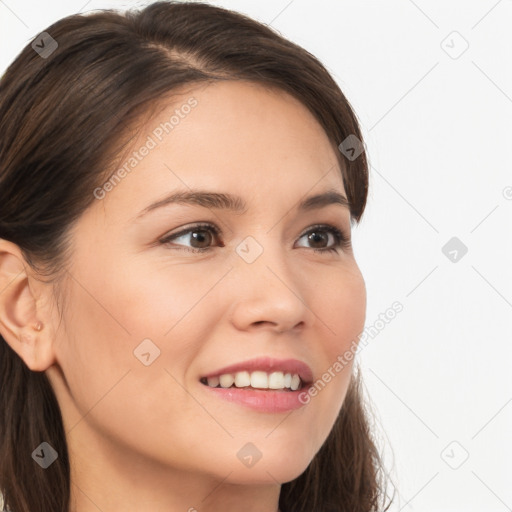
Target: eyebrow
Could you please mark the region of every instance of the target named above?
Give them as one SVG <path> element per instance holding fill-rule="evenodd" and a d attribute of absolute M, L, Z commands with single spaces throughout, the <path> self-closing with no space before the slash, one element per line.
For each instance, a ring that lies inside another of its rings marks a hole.
<path fill-rule="evenodd" d="M 196 205 L 208 208 L 228 210 L 237 213 L 245 213 L 247 206 L 244 200 L 239 196 L 205 190 L 188 190 L 175 192 L 162 199 L 151 204 L 140 212 L 136 218 L 139 218 L 148 213 L 162 207 L 172 204 L 181 204 Z M 334 189 L 330 189 L 321 193 L 302 199 L 296 208 L 299 212 L 309 211 L 322 208 L 332 204 L 338 204 L 346 208 L 350 211 L 350 204 L 346 197 Z"/>

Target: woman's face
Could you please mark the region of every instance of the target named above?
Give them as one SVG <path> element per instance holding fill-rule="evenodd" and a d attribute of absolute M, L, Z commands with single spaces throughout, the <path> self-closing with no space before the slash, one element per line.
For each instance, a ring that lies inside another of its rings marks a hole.
<path fill-rule="evenodd" d="M 308 197 L 332 190 L 346 197 L 335 147 L 305 106 L 288 95 L 246 82 L 233 81 L 199 86 L 178 95 L 142 128 L 117 168 L 127 164 L 118 179 L 94 192 L 98 198 L 79 220 L 72 231 L 74 251 L 67 278 L 62 323 L 56 318 L 55 364 L 46 371 L 61 405 L 70 451 L 82 468 L 130 467 L 135 461 L 150 474 L 164 468 L 212 477 L 234 483 L 288 482 L 303 472 L 326 439 L 342 405 L 350 381 L 351 363 L 334 374 L 317 395 L 301 402 L 292 391 L 212 389 L 202 379 L 234 364 L 258 358 L 297 360 L 310 368 L 312 381 L 320 380 L 363 330 L 366 306 L 365 284 L 350 247 L 339 245 L 332 229 L 312 226 L 330 224 L 350 237 L 350 210 L 340 202 L 316 203 L 300 210 L 297 206 Z M 149 206 L 179 192 L 185 194 L 200 191 L 239 197 L 246 207 L 241 211 L 220 207 L 222 202 L 169 202 L 148 210 Z M 303 373 L 292 361 L 291 366 L 269 366 L 265 374 L 248 375 L 256 387 L 262 385 L 257 378 L 284 370 L 271 377 L 272 385 L 281 386 L 286 373 Z M 243 363 L 238 383 L 244 382 Z M 250 373 L 260 368 L 246 365 Z"/>

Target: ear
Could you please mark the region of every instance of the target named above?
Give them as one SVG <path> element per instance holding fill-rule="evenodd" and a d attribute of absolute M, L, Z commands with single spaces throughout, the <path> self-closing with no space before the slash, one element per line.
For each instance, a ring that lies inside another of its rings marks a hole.
<path fill-rule="evenodd" d="M 53 350 L 52 338 L 49 333 L 50 319 L 44 316 L 45 312 L 40 298 L 47 287 L 44 283 L 35 279 L 32 274 L 31 269 L 17 245 L 6 240 L 0 239 L 0 333 L 4 339 L 32 371 L 44 371 L 55 362 Z"/>

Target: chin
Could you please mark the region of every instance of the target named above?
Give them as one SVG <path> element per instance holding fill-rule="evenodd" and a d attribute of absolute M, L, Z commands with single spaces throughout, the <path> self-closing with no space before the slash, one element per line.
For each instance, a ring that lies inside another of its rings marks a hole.
<path fill-rule="evenodd" d="M 252 468 L 236 468 L 225 481 L 232 484 L 253 485 L 283 484 L 292 481 L 302 474 L 309 466 L 310 460 L 294 461 L 286 457 L 280 457 L 279 460 L 266 461 L 266 465 L 261 458 Z M 222 478 L 226 477 L 223 474 Z"/>
<path fill-rule="evenodd" d="M 239 483 L 268 484 L 285 483 L 293 480 L 306 470 L 314 456 L 315 452 L 305 439 L 296 440 L 286 443 L 280 436 L 270 442 L 271 434 L 267 440 L 253 443 L 260 449 L 258 454 L 250 444 L 244 449 L 253 455 L 253 459 L 244 460 L 243 453 L 238 457 L 235 464 L 231 466 L 234 470 L 230 477 L 230 481 Z"/>

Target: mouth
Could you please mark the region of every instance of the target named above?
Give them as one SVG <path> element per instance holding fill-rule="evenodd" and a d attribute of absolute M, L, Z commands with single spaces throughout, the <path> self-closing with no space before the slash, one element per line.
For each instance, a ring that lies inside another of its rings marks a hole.
<path fill-rule="evenodd" d="M 232 388 L 243 388 L 255 390 L 290 392 L 299 391 L 310 385 L 313 381 L 312 371 L 307 364 L 296 359 L 276 359 L 269 357 L 260 357 L 230 365 L 200 377 L 200 381 L 203 385 L 213 388 L 227 389 Z"/>
<path fill-rule="evenodd" d="M 309 383 L 303 381 L 298 373 L 286 373 L 278 371 L 268 373 L 264 371 L 240 371 L 232 373 L 224 373 L 219 375 L 208 377 L 201 377 L 200 382 L 208 387 L 225 389 L 234 388 L 241 388 L 251 390 L 287 392 L 299 391 L 307 387 Z"/>
<path fill-rule="evenodd" d="M 309 366 L 305 363 L 296 359 L 276 359 L 264 356 L 230 365 L 200 377 L 199 380 L 208 396 L 235 404 L 262 413 L 283 413 L 300 408 L 310 401 L 304 399 L 305 389 L 310 386 L 313 381 L 313 373 Z"/>

